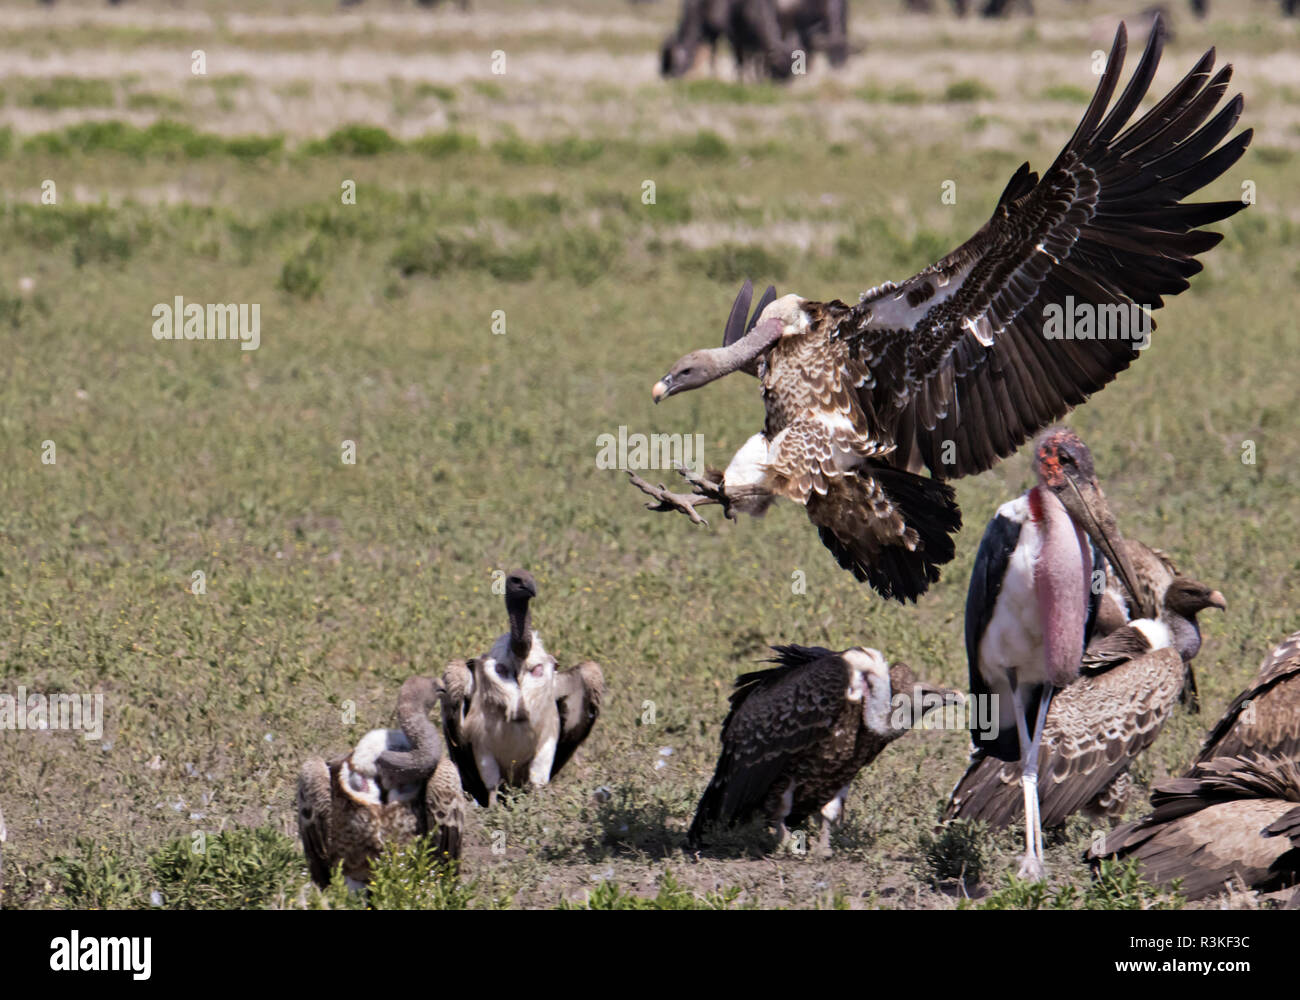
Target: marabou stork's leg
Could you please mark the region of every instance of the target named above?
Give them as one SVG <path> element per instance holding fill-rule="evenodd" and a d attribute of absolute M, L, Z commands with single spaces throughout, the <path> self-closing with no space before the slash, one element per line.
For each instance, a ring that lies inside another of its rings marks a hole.
<path fill-rule="evenodd" d="M 1032 881 L 1041 881 L 1045 878 L 1043 843 L 1037 784 L 1038 757 L 1045 722 L 1053 690 L 1050 685 L 1046 685 L 1040 698 L 1037 715 L 1032 735 L 1028 733 L 1025 717 L 1025 708 L 1019 688 L 1013 688 L 1013 697 L 1021 755 L 1022 787 L 1024 795 L 1026 842 L 1026 852 L 1018 873 L 1020 878 Z"/>

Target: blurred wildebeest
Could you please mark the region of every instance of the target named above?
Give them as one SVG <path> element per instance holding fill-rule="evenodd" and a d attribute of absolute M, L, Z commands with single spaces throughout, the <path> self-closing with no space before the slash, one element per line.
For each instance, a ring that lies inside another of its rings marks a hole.
<path fill-rule="evenodd" d="M 725 36 L 732 49 L 739 76 L 751 71 L 755 76 L 785 79 L 793 75 L 797 50 L 803 50 L 806 59 L 816 52 L 825 52 L 833 65 L 840 66 L 850 54 L 847 27 L 847 0 L 684 0 L 678 26 L 661 46 L 661 70 L 664 76 L 682 76 L 692 67 L 701 48 L 709 47 L 711 69 L 715 68 L 717 40 Z"/>
<path fill-rule="evenodd" d="M 848 0 L 775 0 L 778 18 L 783 32 L 787 37 L 791 31 L 798 37 L 799 45 L 806 53 L 824 52 L 833 66 L 838 67 L 846 61 L 850 52 L 848 38 Z"/>
<path fill-rule="evenodd" d="M 736 0 L 683 0 L 682 10 L 677 29 L 665 39 L 661 49 L 661 74 L 667 77 L 681 77 L 692 68 L 700 48 L 707 46 L 710 51 L 710 70 L 714 68 L 718 39 L 726 34 L 730 42 L 731 9 Z M 741 55 L 737 53 L 737 64 L 742 63 Z"/>

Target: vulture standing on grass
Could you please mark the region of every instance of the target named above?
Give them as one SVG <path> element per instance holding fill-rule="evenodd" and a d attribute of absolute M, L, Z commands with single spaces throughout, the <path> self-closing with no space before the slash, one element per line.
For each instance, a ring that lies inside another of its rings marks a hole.
<path fill-rule="evenodd" d="M 738 451 L 720 481 L 691 476 L 695 493 L 679 494 L 633 479 L 664 510 L 678 510 L 697 520 L 696 505 L 718 503 L 726 511 L 761 512 L 777 495 L 801 504 L 840 565 L 890 599 L 916 600 L 955 554 L 951 537 L 961 524 L 953 490 L 941 480 L 982 472 L 1105 385 L 1134 361 L 1147 341 L 1108 327 L 1109 339 L 1075 339 L 1057 322 L 1066 314 L 1141 318 L 1184 289 L 1202 266 L 1195 257 L 1217 245 L 1222 235 L 1200 229 L 1244 208 L 1241 200 L 1185 205 L 1182 200 L 1223 175 L 1241 156 L 1253 135 L 1248 129 L 1219 146 L 1241 115 L 1242 99 L 1237 95 L 1214 115 L 1231 77 L 1230 66 L 1210 77 L 1215 55 L 1211 49 L 1165 97 L 1131 123 L 1154 76 L 1162 46 L 1162 30 L 1153 30 L 1131 81 L 1107 112 L 1121 74 L 1128 39 L 1122 23 L 1098 89 L 1075 133 L 1041 179 L 1023 164 L 1008 183 L 989 222 L 963 246 L 913 278 L 872 288 L 853 306 L 786 295 L 769 303 L 747 327 L 749 285 L 741 290 L 721 348 L 698 350 L 681 357 L 652 389 L 657 402 L 741 370 L 761 379 L 766 425 Z"/>
<path fill-rule="evenodd" d="M 442 711 L 444 735 L 466 791 L 482 805 L 494 804 L 499 786 L 546 785 L 589 735 L 599 714 L 605 684 L 599 665 L 588 660 L 566 671 L 557 672 L 555 660 L 531 626 L 530 603 L 538 591 L 530 573 L 516 569 L 506 580 L 505 599 L 511 630 L 497 639 L 489 653 L 472 660 L 449 662 L 443 677 Z"/>
<path fill-rule="evenodd" d="M 821 851 L 830 853 L 830 827 L 840 820 L 851 780 L 890 743 L 915 725 L 928 708 L 961 702 L 960 693 L 917 681 L 905 663 L 888 664 L 878 650 L 856 647 L 837 653 L 823 648 L 791 645 L 774 647 L 776 667 L 739 676 L 721 735 L 722 751 L 717 768 L 700 801 L 688 835 L 689 844 L 698 848 L 707 827 L 741 824 L 757 813 L 775 825 L 782 846 L 788 839 L 788 830 L 816 812 L 821 816 Z"/>
<path fill-rule="evenodd" d="M 1227 607 L 1222 594 L 1190 579 L 1176 578 L 1163 596 L 1160 620 L 1138 619 L 1091 643 L 1082 659 L 1082 677 L 1054 695 L 1046 717 L 1038 759 L 1037 790 L 1042 828 L 1059 826 L 1078 810 L 1094 818 L 1118 818 L 1133 784 L 1127 770 L 1134 759 L 1154 741 L 1182 695 L 1188 674 L 1187 663 L 1198 653 L 1201 641 L 1196 616 L 1202 609 Z M 1008 761 L 982 749 L 975 750 L 970 766 L 954 790 L 944 818 L 982 820 L 997 829 L 1008 826 L 1024 817 L 1019 761 Z"/>
<path fill-rule="evenodd" d="M 1165 883 L 1182 878 L 1182 894 L 1192 901 L 1225 892 L 1231 880 L 1265 893 L 1300 884 L 1300 766 L 1292 760 L 1249 754 L 1198 763 L 1187 776 L 1157 783 L 1151 797 L 1152 813 L 1141 819 L 1115 829 L 1087 854 L 1094 865 L 1103 858 L 1136 859 L 1149 882 Z"/>
<path fill-rule="evenodd" d="M 1149 609 L 1149 619 L 1160 620 L 1165 615 L 1164 596 L 1175 579 L 1181 575 L 1177 567 L 1165 552 L 1151 547 L 1138 540 L 1120 538 L 1115 544 L 1127 559 L 1137 595 L 1130 595 L 1113 566 L 1102 555 L 1099 567 L 1106 572 L 1106 587 L 1101 596 L 1091 634 L 1094 638 L 1108 635 L 1131 621 L 1142 617 L 1144 608 Z M 1200 710 L 1197 682 L 1190 659 L 1184 657 L 1186 677 L 1179 701 L 1194 713 Z"/>
<path fill-rule="evenodd" d="M 296 792 L 299 830 L 313 880 L 323 888 L 329 884 L 333 868 L 341 863 L 346 885 L 355 890 L 364 889 L 369 880 L 371 863 L 388 843 L 400 843 L 436 829 L 438 851 L 444 858 L 459 858 L 463 819 L 464 797 L 455 765 L 441 754 L 441 740 L 427 713 L 437 703 L 438 687 L 430 678 L 414 677 L 403 683 L 397 706 L 401 730 L 380 729 L 369 731 L 349 754 L 329 761 L 311 757 L 302 767 Z"/>
<path fill-rule="evenodd" d="M 1222 718 L 1207 737 L 1197 762 L 1204 762 L 1216 757 L 1240 755 L 1250 751 L 1292 760 L 1300 759 L 1300 631 L 1285 638 L 1264 660 L 1254 682 L 1233 701 Z"/>

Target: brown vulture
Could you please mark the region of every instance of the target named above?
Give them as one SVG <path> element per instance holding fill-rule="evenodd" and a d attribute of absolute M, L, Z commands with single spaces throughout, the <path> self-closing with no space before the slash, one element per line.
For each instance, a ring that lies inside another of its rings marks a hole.
<path fill-rule="evenodd" d="M 1198 763 L 1187 776 L 1157 783 L 1151 797 L 1152 812 L 1143 819 L 1117 827 L 1087 853 L 1093 864 L 1106 857 L 1137 859 L 1146 879 L 1160 884 L 1182 879 L 1182 894 L 1192 901 L 1224 892 L 1230 880 L 1265 893 L 1300 884 L 1300 766 L 1293 760 L 1249 754 Z"/>
<path fill-rule="evenodd" d="M 401 730 L 380 729 L 369 731 L 349 754 L 326 761 L 312 757 L 302 765 L 297 788 L 297 810 L 300 835 L 313 880 L 323 888 L 329 884 L 333 869 L 340 864 L 348 887 L 363 890 L 369 881 L 371 861 L 390 843 L 398 844 L 436 829 L 438 851 L 444 858 L 459 858 L 465 800 L 455 765 L 441 753 L 441 739 L 426 714 L 437 703 L 438 685 L 430 678 L 416 677 L 404 682 L 397 705 Z"/>
<path fill-rule="evenodd" d="M 927 709 L 962 701 L 959 693 L 917 681 L 905 663 L 888 664 L 880 652 L 858 646 L 838 653 L 820 647 L 774 646 L 776 667 L 741 675 L 736 681 L 721 736 L 722 751 L 714 774 L 699 803 L 687 840 L 698 848 L 708 827 L 735 825 L 758 814 L 775 826 L 782 847 L 789 838 L 788 830 L 816 812 L 821 816 L 821 851 L 829 852 L 830 827 L 840 820 L 850 783 L 888 744 L 915 726 Z"/>
<path fill-rule="evenodd" d="M 1242 155 L 1253 135 L 1249 129 L 1224 142 L 1243 110 L 1239 94 L 1214 113 L 1230 81 L 1231 66 L 1211 75 L 1215 51 L 1206 52 L 1182 81 L 1145 113 L 1138 114 L 1161 55 L 1163 30 L 1153 29 L 1135 74 L 1112 106 L 1127 47 L 1126 28 L 1121 24 L 1098 88 L 1073 136 L 1041 178 L 1024 163 L 1007 184 L 988 223 L 963 246 L 911 278 L 874 287 L 854 305 L 790 295 L 764 302 L 748 325 L 750 284 L 741 289 L 720 348 L 698 350 L 681 357 L 652 389 L 656 402 L 741 370 L 759 377 L 766 411 L 765 427 L 741 448 L 721 477 L 689 476 L 696 492 L 681 495 L 634 478 L 635 484 L 658 501 L 651 509 L 682 512 L 699 521 L 695 506 L 708 503 L 758 515 L 778 496 L 801 504 L 840 566 L 890 599 L 914 600 L 939 578 L 939 567 L 952 559 L 961 517 L 948 479 L 982 472 L 1115 378 L 1149 344 L 1150 312 L 1184 289 L 1203 265 L 1195 258 L 1219 243 L 1222 235 L 1200 229 L 1244 208 L 1241 199 L 1186 205 L 1183 200 L 1224 174 Z"/>
<path fill-rule="evenodd" d="M 1174 579 L 1160 603 L 1163 608 L 1160 620 L 1138 619 L 1091 643 L 1082 657 L 1082 677 L 1055 693 L 1048 710 L 1038 757 L 1037 791 L 1042 829 L 1061 826 L 1070 815 L 1080 811 L 1095 818 L 1119 816 L 1131 787 L 1128 767 L 1156 738 L 1178 702 L 1186 682 L 1186 664 L 1201 646 L 1196 614 L 1209 607 L 1222 609 L 1227 605 L 1220 592 L 1182 577 Z M 944 819 L 965 818 L 985 821 L 994 828 L 1006 827 L 1023 818 L 1020 765 L 977 748 L 968 769 L 953 791 Z"/>
<path fill-rule="evenodd" d="M 1222 718 L 1207 737 L 1197 762 L 1223 756 L 1237 756 L 1250 751 L 1293 760 L 1300 759 L 1300 631 L 1286 638 L 1268 654 L 1261 665 L 1255 681 L 1232 702 Z"/>

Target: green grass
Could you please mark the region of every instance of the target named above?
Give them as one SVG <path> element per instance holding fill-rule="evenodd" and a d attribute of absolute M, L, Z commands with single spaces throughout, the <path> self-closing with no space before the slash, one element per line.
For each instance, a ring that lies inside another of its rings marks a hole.
<path fill-rule="evenodd" d="M 742 90 L 722 81 L 405 84 L 427 127 L 388 118 L 394 96 L 380 71 L 381 114 L 357 119 L 278 76 L 221 74 L 174 83 L 125 74 L 149 34 L 107 36 L 127 121 L 78 121 L 75 107 L 29 107 L 28 82 L 1 81 L 12 126 L 0 128 L 0 690 L 102 691 L 107 729 L 98 743 L 70 734 L 3 734 L 6 907 L 954 907 L 962 889 L 996 906 L 1154 906 L 1165 898 L 1121 871 L 1094 883 L 1081 858 L 1093 832 L 1081 820 L 1048 845 L 1052 883 L 1041 894 L 1003 880 L 1017 866 L 1015 834 L 932 830 L 969 740 L 964 732 L 911 733 L 888 750 L 854 784 L 830 860 L 769 853 L 773 839 L 756 825 L 699 863 L 683 851 L 687 823 L 716 759 L 718 727 L 734 675 L 751 668 L 768 643 L 793 641 L 841 648 L 862 642 L 906 661 L 930 681 L 965 687 L 962 608 L 978 537 L 998 504 L 1022 491 L 1030 474 L 1024 454 L 955 486 L 966 520 L 944 577 L 916 607 L 887 605 L 834 566 L 804 515 L 779 504 L 762 520 L 695 525 L 649 511 L 619 473 L 596 468 L 596 438 L 623 425 L 633 432 L 702 433 L 707 462 L 721 464 L 762 424 L 756 384 L 743 375 L 654 406 L 649 387 L 682 352 L 717 343 L 739 281 L 853 302 L 857 291 L 907 275 L 966 240 L 1027 157 L 1042 171 L 1072 129 L 1083 72 L 1023 95 L 1032 109 L 1050 94 L 1052 119 L 1020 121 L 1012 92 L 997 80 L 998 115 L 969 132 L 971 98 L 940 100 L 928 65 L 965 42 L 922 34 L 898 44 L 919 57 L 912 77 L 853 90 L 834 77 Z M 1226 235 L 1185 294 L 1169 299 L 1152 348 L 1070 419 L 1089 445 L 1124 530 L 1169 552 L 1190 573 L 1222 589 L 1229 612 L 1203 618 L 1202 716 L 1177 713 L 1137 768 L 1145 782 L 1180 771 L 1300 605 L 1300 420 L 1295 411 L 1293 315 L 1300 235 L 1288 195 L 1296 164 L 1281 91 L 1246 95 L 1259 147 L 1205 196 L 1234 199 L 1253 180 L 1261 203 L 1216 228 Z M 484 649 L 505 626 L 492 572 L 525 565 L 538 577 L 535 616 L 562 663 L 593 657 L 604 665 L 610 693 L 595 733 L 552 787 L 508 798 L 494 813 L 471 809 L 465 861 L 457 874 L 434 866 L 425 846 L 380 858 L 370 899 L 311 886 L 296 842 L 293 783 L 303 758 L 354 746 L 368 728 L 391 725 L 400 682 Z M 151 309 L 175 298 L 261 304 L 261 346 L 154 341 Z M 305 130 L 294 117 L 210 121 L 221 93 L 240 106 L 321 101 L 323 118 Z M 1031 45 L 993 34 L 968 43 L 1003 58 L 1031 49 L 1074 59 L 1087 32 Z M 1289 41 L 1227 33 L 1221 52 L 1243 62 Z M 52 37 L 20 33 L 6 45 L 91 45 L 80 26 Z M 512 57 L 569 54 L 560 36 L 532 36 Z M 268 34 L 248 48 L 269 54 L 304 43 Z M 40 177 L 59 180 L 59 204 L 35 200 Z M 340 203 L 340 182 L 357 182 L 357 205 Z M 941 182 L 959 182 L 956 205 L 940 202 Z M 926 102 L 924 128 L 909 126 L 912 103 Z M 418 40 L 435 54 L 467 39 Z M 355 441 L 357 465 L 343 465 L 342 441 Z M 44 441 L 57 444 L 57 464 L 40 460 Z M 656 185 L 655 205 L 643 204 L 642 182 Z"/>

